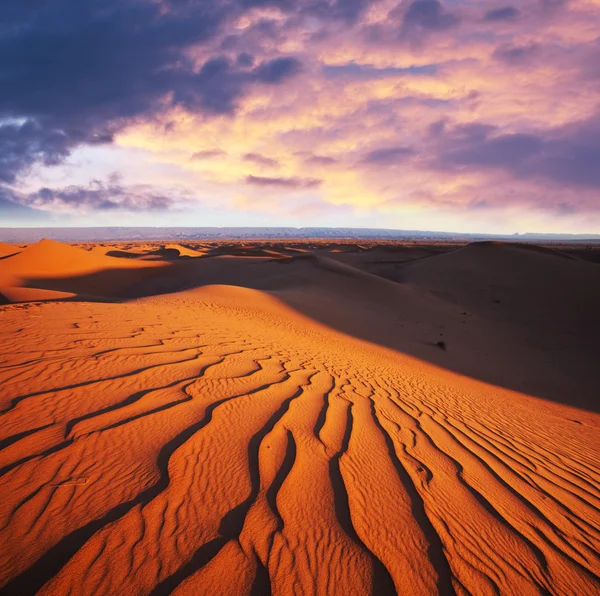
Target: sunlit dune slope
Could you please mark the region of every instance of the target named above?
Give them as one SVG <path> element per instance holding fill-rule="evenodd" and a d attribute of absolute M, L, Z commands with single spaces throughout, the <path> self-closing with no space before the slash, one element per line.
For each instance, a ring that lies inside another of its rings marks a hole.
<path fill-rule="evenodd" d="M 199 251 L 191 249 L 180 244 L 167 244 L 165 247 L 166 249 L 176 251 L 178 252 L 180 257 L 199 257 L 204 255 L 204 252 Z"/>
<path fill-rule="evenodd" d="M 0 313 L 1 450 L 0 577 L 6 594 L 247 594 L 593 594 L 599 591 L 600 493 L 599 416 L 490 386 L 335 331 L 303 315 L 267 293 L 240 287 L 208 286 L 201 289 L 118 304 L 63 303 L 5 306 Z"/>
<path fill-rule="evenodd" d="M 148 263 L 134 264 L 122 259 L 118 259 L 99 254 L 95 254 L 73 246 L 51 240 L 45 239 L 37 243 L 29 246 L 18 254 L 6 259 L 0 263 L 0 273 L 13 273 L 23 278 L 34 275 L 38 275 L 46 277 L 57 277 L 70 276 L 113 268 L 150 267 Z"/>
<path fill-rule="evenodd" d="M 0 590 L 1 594 L 410 594 L 592 594 L 600 592 L 600 419 L 593 406 L 598 382 L 592 343 L 598 266 L 531 248 L 483 244 L 406 263 L 403 254 L 392 281 L 329 257 L 325 251 L 291 258 L 284 251 L 252 252 L 251 245 L 231 254 L 146 262 L 44 241 L 0 261 L 0 290 L 9 304 L 0 307 Z"/>
<path fill-rule="evenodd" d="M 1 242 L 0 243 L 0 259 L 13 255 L 17 253 L 21 250 L 18 246 Z"/>
<path fill-rule="evenodd" d="M 116 290 L 128 287 L 146 275 L 145 271 L 153 267 L 161 267 L 165 263 L 153 263 L 132 261 L 110 257 L 96 252 L 91 252 L 55 241 L 45 239 L 30 246 L 18 253 L 0 260 L 0 297 L 9 302 L 19 302 L 35 300 L 51 300 L 82 295 L 87 298 L 93 296 L 108 296 Z M 108 271 L 114 272 L 111 276 L 111 287 L 107 287 L 103 280 L 92 279 L 82 287 L 74 280 L 84 276 L 88 279 L 95 274 L 101 274 Z M 61 284 L 58 280 L 67 280 Z M 54 287 L 57 282 L 59 287 Z"/>

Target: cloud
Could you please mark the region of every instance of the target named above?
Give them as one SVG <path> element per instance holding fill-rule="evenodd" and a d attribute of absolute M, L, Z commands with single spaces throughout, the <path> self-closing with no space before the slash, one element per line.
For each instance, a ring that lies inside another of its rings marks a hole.
<path fill-rule="evenodd" d="M 306 189 L 318 187 L 322 184 L 322 180 L 313 178 L 287 177 L 264 177 L 248 175 L 245 180 L 247 184 L 256 186 L 269 187 L 275 187 L 291 189 Z"/>
<path fill-rule="evenodd" d="M 274 159 L 266 157 L 258 153 L 252 152 L 244 154 L 243 158 L 245 162 L 246 161 L 254 163 L 262 166 L 271 167 L 275 167 L 278 165 L 278 161 Z"/>
<path fill-rule="evenodd" d="M 362 158 L 361 162 L 366 164 L 391 165 L 399 163 L 405 160 L 414 154 L 414 150 L 408 147 L 402 146 L 397 147 L 383 148 L 374 150 L 368 153 Z"/>
<path fill-rule="evenodd" d="M 49 222 L 51 218 L 50 214 L 42 210 L 35 209 L 18 202 L 18 195 L 7 188 L 0 187 L 0 227 L 5 226 L 24 224 L 28 225 Z"/>
<path fill-rule="evenodd" d="M 544 140 L 544 151 L 533 165 L 534 171 L 556 182 L 600 189 L 600 117 L 597 116 L 578 123 L 570 124 L 548 134 Z"/>
<path fill-rule="evenodd" d="M 470 132 L 463 133 L 460 129 L 445 143 L 441 158 L 444 165 L 462 166 L 501 167 L 518 170 L 527 168 L 527 160 L 541 151 L 543 142 L 536 134 L 503 134 L 492 136 L 489 129 L 475 129 Z"/>
<path fill-rule="evenodd" d="M 469 127 L 458 127 L 443 136 L 437 159 L 437 166 L 443 168 L 493 168 L 500 169 L 522 178 L 540 177 L 563 184 L 600 189 L 600 116 L 594 116 L 587 120 L 551 129 L 527 133 L 498 133 L 494 126 L 473 124 Z"/>
<path fill-rule="evenodd" d="M 600 11 L 596 1 L 529 0 L 513 5 L 507 0 L 203 0 L 3 0 L 0 41 L 0 181 L 12 204 L 36 205 L 50 213 L 98 213 L 98 220 L 123 222 L 123 212 L 148 208 L 148 222 L 164 222 L 161 209 L 176 210 L 180 183 L 198 200 L 197 211 L 211 218 L 207 204 L 230 215 L 236 196 L 261 197 L 264 213 L 278 213 L 267 206 L 293 200 L 298 209 L 313 196 L 330 205 L 351 204 L 357 224 L 366 211 L 385 225 L 401 224 L 420 213 L 425 219 L 443 209 L 463 214 L 473 212 L 494 227 L 504 206 L 534 205 L 562 218 L 599 210 L 597 171 L 598 62 Z M 113 169 L 127 171 L 127 184 L 106 178 Z M 85 183 L 94 177 L 106 182 L 90 186 Z M 517 214 L 503 219 L 520 225 Z M 402 166 L 402 190 L 396 182 Z"/>
<path fill-rule="evenodd" d="M 0 182 L 13 183 L 18 173 L 28 168 L 38 161 L 46 165 L 55 165 L 67 157 L 74 146 L 84 143 L 91 145 L 97 145 L 112 142 L 112 137 L 109 133 L 101 134 L 79 130 L 66 131 L 52 128 L 45 128 L 34 122 L 26 120 L 22 122 L 9 122 L 0 125 Z"/>
<path fill-rule="evenodd" d="M 18 113 L 25 117 L 49 120 L 56 124 L 102 125 L 111 120 L 132 117 L 150 110 L 169 88 L 177 74 L 191 69 L 180 66 L 184 50 L 193 44 L 205 41 L 214 35 L 225 16 L 218 3 L 188 3 L 186 9 L 180 2 L 178 11 L 164 10 L 159 2 L 107 0 L 103 2 L 81 2 L 77 0 L 57 0 L 51 3 L 40 0 L 31 0 L 26 11 L 21 11 L 10 20 L 4 20 L 0 48 L 0 82 L 4 91 L 0 100 L 0 111 Z"/>
<path fill-rule="evenodd" d="M 298 59 L 291 57 L 286 57 L 282 58 L 276 58 L 257 67 L 254 73 L 258 81 L 268 84 L 278 84 L 298 73 L 301 69 L 301 63 Z"/>
<path fill-rule="evenodd" d="M 335 0 L 332 2 L 325 0 L 315 0 L 308 3 L 301 11 L 302 16 L 309 16 L 313 18 L 320 18 L 324 20 L 337 21 L 344 21 L 348 24 L 354 24 L 376 0 Z"/>
<path fill-rule="evenodd" d="M 278 58 L 263 62 L 250 71 L 233 63 L 226 56 L 217 56 L 205 62 L 198 73 L 180 72 L 172 72 L 164 92 L 172 91 L 172 105 L 182 105 L 186 110 L 193 112 L 205 112 L 215 114 L 234 114 L 237 102 L 252 84 L 278 85 L 296 74 L 301 70 L 299 61 L 294 58 Z"/>
<path fill-rule="evenodd" d="M 323 66 L 323 74 L 328 78 L 334 79 L 342 77 L 364 80 L 370 80 L 411 75 L 415 75 L 432 76 L 436 74 L 438 66 L 434 64 L 407 67 L 403 68 L 395 67 L 377 68 L 370 64 L 357 64 L 353 62 L 348 64 L 338 65 L 327 65 Z"/>
<path fill-rule="evenodd" d="M 96 180 L 91 181 L 88 186 L 72 185 L 62 188 L 53 188 L 43 187 L 35 192 L 26 194 L 15 194 L 15 198 L 22 205 L 42 210 L 57 210 L 63 212 L 71 212 L 82 211 L 86 212 L 121 211 L 140 212 L 155 211 L 159 212 L 171 209 L 175 204 L 175 198 L 166 194 L 157 192 L 153 189 L 143 185 L 123 186 L 120 175 L 115 173 L 109 177 L 107 182 Z"/>
<path fill-rule="evenodd" d="M 199 161 L 207 159 L 211 159 L 217 157 L 222 157 L 227 155 L 227 153 L 220 149 L 213 149 L 211 150 L 204 150 L 193 153 L 190 159 L 193 161 Z"/>
<path fill-rule="evenodd" d="M 504 7 L 498 8 L 487 11 L 484 17 L 484 21 L 500 21 L 513 20 L 517 18 L 519 14 L 519 10 L 512 6 L 506 6 Z"/>
<path fill-rule="evenodd" d="M 403 25 L 406 30 L 420 29 L 421 30 L 440 31 L 448 29 L 458 24 L 459 20 L 458 16 L 446 10 L 439 0 L 413 0 L 409 5 L 403 17 Z"/>
<path fill-rule="evenodd" d="M 298 152 L 295 154 L 299 155 L 304 156 L 304 162 L 308 165 L 312 165 L 327 166 L 337 164 L 338 160 L 330 156 L 317 155 L 307 152 Z"/>
<path fill-rule="evenodd" d="M 532 43 L 529 44 L 517 46 L 506 44 L 500 46 L 494 50 L 492 57 L 511 66 L 517 66 L 522 65 L 527 62 L 538 52 L 538 48 L 537 44 Z"/>
<path fill-rule="evenodd" d="M 2 180 L 11 180 L 37 160 L 47 165 L 62 161 L 78 145 L 111 141 L 116 133 L 141 117 L 152 118 L 171 106 L 181 106 L 192 112 L 211 114 L 233 114 L 239 100 L 253 85 L 279 85 L 301 71 L 298 58 L 281 56 L 265 59 L 249 70 L 254 63 L 245 56 L 235 62 L 222 55 L 193 58 L 191 53 L 220 35 L 224 24 L 242 13 L 247 8 L 240 2 L 116 0 L 91 1 L 71 0 L 30 0 L 26 10 L 15 0 L 6 0 L 0 31 L 0 152 L 4 157 L 0 166 Z M 1 124 L 6 119 L 19 120 L 22 126 Z"/>

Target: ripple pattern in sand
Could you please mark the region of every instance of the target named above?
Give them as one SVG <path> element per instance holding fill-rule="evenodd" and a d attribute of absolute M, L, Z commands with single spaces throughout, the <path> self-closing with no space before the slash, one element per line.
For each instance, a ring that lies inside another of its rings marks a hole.
<path fill-rule="evenodd" d="M 3 594 L 424 594 L 591 594 L 600 592 L 600 457 L 592 429 L 564 417 L 559 406 L 537 409 L 528 397 L 492 388 L 338 334 L 282 309 L 247 307 L 235 300 L 200 295 L 192 298 L 163 298 L 121 305 L 51 304 L 29 306 L 28 316 L 7 306 L 1 313 L 0 413 L 0 578 Z"/>

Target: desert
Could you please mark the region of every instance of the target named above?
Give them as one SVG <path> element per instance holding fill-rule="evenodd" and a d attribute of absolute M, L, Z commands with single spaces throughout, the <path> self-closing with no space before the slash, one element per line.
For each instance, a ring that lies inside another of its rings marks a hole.
<path fill-rule="evenodd" d="M 305 240 L 291 241 L 64 243 L 0 244 L 0 488 L 0 590 L 2 594 L 592 594 L 600 592 L 600 422 L 598 400 L 600 274 L 597 248 L 485 242 L 467 244 Z"/>
<path fill-rule="evenodd" d="M 0 0 L 0 596 L 600 596 L 600 0 Z"/>

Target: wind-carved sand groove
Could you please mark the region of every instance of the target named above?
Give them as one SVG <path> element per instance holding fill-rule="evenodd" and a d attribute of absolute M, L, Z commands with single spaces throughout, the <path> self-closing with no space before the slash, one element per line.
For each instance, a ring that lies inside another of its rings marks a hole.
<path fill-rule="evenodd" d="M 261 292 L 229 287 L 210 288 L 122 304 L 49 304 L 32 306 L 32 316 L 24 319 L 10 309 L 0 312 L 0 421 L 0 578 L 3 594 L 394 594 L 600 594 L 600 461 L 597 416 L 493 387 L 346 336 L 313 322 Z"/>

